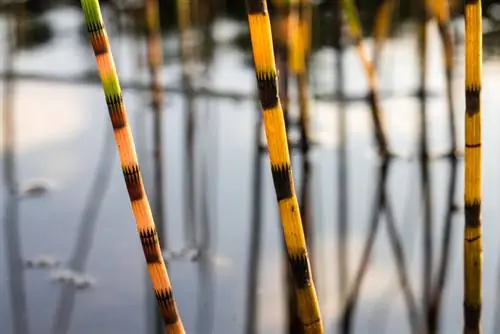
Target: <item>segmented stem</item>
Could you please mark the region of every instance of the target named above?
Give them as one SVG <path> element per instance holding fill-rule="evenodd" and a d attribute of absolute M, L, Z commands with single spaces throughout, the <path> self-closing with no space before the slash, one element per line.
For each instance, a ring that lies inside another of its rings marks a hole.
<path fill-rule="evenodd" d="M 283 114 L 278 94 L 278 81 L 272 41 L 270 20 L 266 0 L 247 0 L 247 10 L 252 48 L 262 110 L 274 184 L 277 197 L 290 268 L 294 279 L 298 308 L 298 313 L 305 333 L 324 333 L 316 292 L 312 277 L 307 249 L 302 225 L 300 212 L 295 190 Z"/>
<path fill-rule="evenodd" d="M 375 137 L 378 147 L 379 153 L 384 156 L 388 156 L 390 152 L 388 146 L 384 125 L 381 116 L 381 111 L 379 97 L 378 95 L 375 71 L 372 61 L 369 60 L 365 46 L 363 42 L 363 34 L 356 6 L 353 0 L 341 0 L 341 5 L 346 17 L 351 36 L 355 41 L 356 50 L 361 61 L 367 78 L 369 89 L 369 100 L 375 132 Z"/>
<path fill-rule="evenodd" d="M 98 0 L 81 0 L 82 7 L 91 44 L 95 54 L 97 65 L 107 104 L 126 185 L 128 191 L 140 238 L 157 301 L 165 324 L 167 333 L 184 333 L 184 329 L 178 313 L 166 267 L 161 252 L 157 232 L 143 183 L 131 130 L 128 121 L 119 81 L 102 17 Z"/>
<path fill-rule="evenodd" d="M 481 101 L 482 42 L 482 29 L 481 0 L 465 0 L 465 88 L 466 102 L 465 125 L 465 216 L 464 251 L 464 301 L 465 333 L 480 333 L 480 325 L 482 298 L 482 238 L 481 215 L 482 183 L 482 156 Z"/>

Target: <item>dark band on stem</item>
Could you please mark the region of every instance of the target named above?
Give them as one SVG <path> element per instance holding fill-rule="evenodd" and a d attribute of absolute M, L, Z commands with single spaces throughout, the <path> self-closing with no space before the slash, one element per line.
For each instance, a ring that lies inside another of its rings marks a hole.
<path fill-rule="evenodd" d="M 161 262 L 161 252 L 159 248 L 159 243 L 157 233 L 154 228 L 149 228 L 139 232 L 141 243 L 146 260 L 147 264 L 157 263 Z"/>
<path fill-rule="evenodd" d="M 291 167 L 288 163 L 276 166 L 271 166 L 272 175 L 276 193 L 278 202 L 285 199 L 291 198 L 293 193 L 292 190 L 292 182 Z"/>
<path fill-rule="evenodd" d="M 479 0 L 465 0 L 465 5 L 474 5 L 478 4 Z"/>
<path fill-rule="evenodd" d="M 120 129 L 126 126 L 127 122 L 126 121 L 126 117 L 121 93 L 120 95 L 116 95 L 106 98 L 106 102 L 110 116 L 112 124 L 114 130 Z"/>
<path fill-rule="evenodd" d="M 305 289 L 311 285 L 311 280 L 308 261 L 306 253 L 298 255 L 292 255 L 288 258 L 292 274 L 297 288 L 301 289 Z"/>
<path fill-rule="evenodd" d="M 266 110 L 274 108 L 278 105 L 278 98 L 277 77 L 274 73 L 270 75 L 260 76 L 257 77 L 257 81 L 259 93 L 259 98 L 263 109 Z"/>
<path fill-rule="evenodd" d="M 481 88 L 476 88 L 478 89 L 466 89 L 466 95 L 465 99 L 466 105 L 466 112 L 469 117 L 471 117 L 478 113 L 480 110 L 480 94 Z"/>
<path fill-rule="evenodd" d="M 247 5 L 247 10 L 249 15 L 256 14 L 265 14 L 267 11 L 267 4 L 265 0 L 248 0 L 246 1 Z"/>
<path fill-rule="evenodd" d="M 132 166 L 123 168 L 123 172 L 127 188 L 129 195 L 131 201 L 136 201 L 142 199 L 144 195 L 143 190 L 141 177 L 139 167 L 137 164 Z"/>
<path fill-rule="evenodd" d="M 165 289 L 167 290 L 155 291 L 155 295 L 158 303 L 160 307 L 161 314 L 165 324 L 168 325 L 172 325 L 178 322 L 178 316 L 176 311 L 176 307 L 174 298 L 173 293 L 171 289 Z"/>
<path fill-rule="evenodd" d="M 481 312 L 481 305 L 477 306 L 471 306 L 464 303 L 464 324 L 466 329 L 475 330 L 479 329 L 480 324 Z"/>
<path fill-rule="evenodd" d="M 465 204 L 465 223 L 466 227 L 473 227 L 471 228 L 479 227 L 481 224 L 481 202 L 479 201 L 480 202 L 466 203 Z"/>
<path fill-rule="evenodd" d="M 103 29 L 100 31 L 90 33 L 90 41 L 96 57 L 101 55 L 107 53 L 109 49 L 108 41 Z"/>

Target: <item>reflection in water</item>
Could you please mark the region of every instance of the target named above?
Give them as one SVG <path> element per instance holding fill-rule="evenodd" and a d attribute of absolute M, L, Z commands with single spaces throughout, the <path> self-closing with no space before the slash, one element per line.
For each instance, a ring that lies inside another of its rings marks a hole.
<path fill-rule="evenodd" d="M 420 103 L 420 139 L 419 150 L 421 174 L 421 181 L 424 206 L 423 229 L 423 243 L 422 247 L 423 255 L 423 276 L 422 280 L 423 286 L 423 302 L 425 313 L 425 328 L 428 330 L 430 326 L 430 317 L 429 310 L 431 294 L 432 268 L 433 251 L 432 232 L 432 203 L 430 183 L 428 139 L 427 110 L 427 97 L 426 93 L 427 83 L 427 68 L 428 58 L 427 60 L 428 25 L 429 21 L 427 12 L 423 2 L 418 3 L 419 15 L 419 22 L 418 41 L 420 73 L 420 87 L 419 91 Z"/>
<path fill-rule="evenodd" d="M 262 119 L 260 113 L 260 109 L 256 111 L 258 122 L 257 120 L 255 127 L 254 172 L 252 183 L 253 184 L 252 193 L 252 200 L 251 205 L 252 211 L 251 228 L 250 245 L 248 267 L 248 276 L 246 302 L 246 313 L 245 334 L 254 334 L 258 333 L 258 319 L 257 315 L 258 299 L 258 280 L 260 272 L 261 249 L 262 219 L 261 194 L 262 190 L 262 174 L 260 142 Z"/>
<path fill-rule="evenodd" d="M 376 198 L 368 234 L 362 255 L 360 265 L 354 279 L 352 288 L 349 291 L 340 322 L 340 333 L 351 333 L 353 329 L 353 318 L 363 280 L 368 270 L 372 254 L 374 244 L 379 225 L 381 215 L 385 212 L 387 226 L 387 230 L 391 248 L 395 259 L 398 277 L 408 311 L 409 322 L 412 333 L 419 333 L 420 323 L 415 298 L 412 293 L 407 274 L 407 267 L 404 252 L 399 234 L 396 229 L 397 226 L 387 193 L 386 186 L 391 159 L 384 159 L 379 168 L 379 180 L 375 194 Z"/>
<path fill-rule="evenodd" d="M 419 241 L 418 252 L 424 253 L 423 264 L 419 261 L 417 266 L 424 273 L 415 278 L 413 285 L 418 284 L 418 295 L 414 294 L 410 286 L 407 270 L 409 255 L 414 238 L 403 246 L 398 228 L 404 224 L 396 224 L 396 217 L 401 201 L 395 196 L 389 204 L 389 195 L 386 190 L 389 176 L 389 166 L 399 162 L 382 161 L 378 173 L 378 187 L 375 193 L 375 202 L 368 231 L 361 231 L 361 238 L 366 238 L 360 263 L 352 262 L 355 254 L 356 241 L 360 235 L 357 228 L 360 220 L 356 210 L 349 211 L 349 195 L 360 195 L 355 187 L 357 178 L 353 178 L 348 182 L 349 176 L 354 176 L 359 170 L 355 162 L 359 153 L 358 143 L 359 133 L 351 133 L 348 120 L 354 124 L 357 112 L 349 113 L 354 109 L 349 104 L 365 94 L 361 91 L 345 94 L 354 85 L 358 84 L 346 75 L 351 71 L 347 45 L 343 45 L 339 11 L 335 9 L 332 13 L 333 27 L 333 43 L 335 50 L 335 68 L 337 97 L 336 104 L 337 122 L 331 131 L 336 133 L 338 144 L 334 151 L 336 163 L 336 174 L 330 175 L 337 182 L 337 215 L 331 220 L 335 225 L 331 236 L 334 240 L 337 259 L 327 258 L 325 263 L 316 258 L 313 264 L 327 266 L 329 262 L 338 261 L 338 267 L 335 266 L 335 274 L 338 279 L 337 285 L 327 291 L 336 291 L 330 297 L 338 298 L 340 305 L 345 305 L 339 320 L 334 316 L 328 321 L 335 326 L 340 326 L 340 333 L 365 332 L 367 327 L 358 326 L 356 314 L 364 302 L 365 294 L 370 295 L 366 284 L 377 279 L 368 269 L 375 266 L 376 251 L 372 249 L 376 240 L 380 222 L 383 216 L 391 254 L 394 256 L 397 273 L 398 284 L 401 288 L 407 314 L 413 331 L 417 332 L 425 322 L 430 333 L 436 332 L 440 325 L 448 325 L 449 321 L 444 319 L 445 311 L 441 309 L 445 294 L 445 287 L 451 277 L 450 267 L 454 260 L 452 251 L 454 234 L 453 223 L 456 208 L 454 202 L 459 162 L 455 159 L 449 160 L 449 180 L 440 180 L 436 177 L 431 180 L 430 176 L 434 167 L 429 158 L 429 146 L 433 146 L 434 140 L 428 126 L 432 125 L 434 115 L 430 104 L 426 107 L 426 95 L 420 94 L 422 103 L 420 113 L 422 122 L 413 126 L 420 128 L 419 139 L 419 149 L 421 157 L 419 161 L 421 184 L 416 183 L 414 187 L 420 187 L 424 198 L 423 215 L 423 226 L 418 225 L 419 235 L 424 231 L 424 248 Z M 213 200 L 218 193 L 216 189 L 221 180 L 214 176 L 219 171 L 213 160 L 217 160 L 213 155 L 202 157 L 209 149 L 203 143 L 208 138 L 201 135 L 202 130 L 208 131 L 205 120 L 197 108 L 200 96 L 211 100 L 220 98 L 253 99 L 254 95 L 242 92 L 226 93 L 209 88 L 200 88 L 198 77 L 188 75 L 192 61 L 186 60 L 186 53 L 192 53 L 192 39 L 188 38 L 181 50 L 182 81 L 180 86 L 163 86 L 160 90 L 183 94 L 184 110 L 182 117 L 186 118 L 185 127 L 180 130 L 183 142 L 182 152 L 184 160 L 183 180 L 184 202 L 180 209 L 185 211 L 183 224 L 185 235 L 184 251 L 198 249 L 198 253 L 190 258 L 198 270 L 194 273 L 198 286 L 197 298 L 188 302 L 188 311 L 197 314 L 189 328 L 196 328 L 196 333 L 209 333 L 214 325 L 215 303 L 219 303 L 214 292 L 215 279 L 219 277 L 214 267 L 214 238 L 218 231 L 216 225 L 219 217 L 217 207 Z M 28 332 L 26 297 L 24 290 L 24 279 L 18 221 L 18 204 L 14 152 L 13 112 L 10 106 L 13 98 L 4 98 L 4 160 L 5 184 L 9 194 L 6 199 L 4 243 L 7 247 L 8 273 L 13 326 L 18 334 Z M 252 226 L 249 238 L 248 280 L 246 284 L 246 315 L 244 331 L 248 334 L 268 331 L 263 319 L 258 320 L 259 298 L 258 291 L 262 265 L 265 259 L 261 257 L 265 214 L 262 209 L 263 186 L 261 159 L 265 155 L 257 142 L 249 154 L 254 154 L 251 203 L 252 213 Z M 84 271 L 95 231 L 99 209 L 108 185 L 114 149 L 110 154 L 106 154 L 108 145 L 104 143 L 96 177 L 90 190 L 78 230 L 78 239 L 68 264 L 74 271 Z M 53 321 L 54 332 L 68 333 L 76 298 L 77 288 L 69 285 L 61 288 Z M 310 170 L 309 151 L 304 151 L 300 193 L 300 202 L 305 230 L 314 232 L 314 228 L 307 226 L 309 215 L 308 203 L 315 193 L 308 186 L 309 180 L 314 172 Z M 431 235 L 433 210 L 437 210 L 439 205 L 434 202 L 440 196 L 431 196 L 431 186 L 437 185 L 437 190 L 447 187 L 446 212 L 438 245 L 433 243 L 439 240 Z M 147 320 L 147 333 L 161 333 L 163 328 L 148 278 L 146 288 L 148 313 L 151 318 Z M 50 81 L 60 78 L 62 83 L 72 84 L 85 82 L 81 77 L 46 74 L 34 74 L 26 72 L 20 77 Z M 292 289 L 287 302 L 289 322 L 285 324 L 289 333 L 296 333 L 295 295 Z M 129 82 L 123 86 L 135 92 L 152 89 L 150 83 Z M 10 72 L 4 68 L 2 75 L 7 81 L 4 96 L 11 97 L 13 93 Z M 163 191 L 158 186 L 162 182 L 149 182 L 157 191 L 155 207 L 161 209 Z M 188 34 L 202 38 L 205 43 L 208 37 L 214 37 L 204 24 L 206 28 L 201 34 Z M 164 170 L 159 163 L 160 155 L 155 154 L 155 168 L 147 169 L 156 172 Z M 405 92 L 397 91 L 390 96 L 383 95 L 390 100 L 400 99 Z M 215 67 L 217 76 L 222 73 L 218 58 L 209 65 Z M 446 95 L 450 101 L 451 83 L 447 73 Z M 262 124 L 259 118 L 255 138 L 259 140 Z M 157 136 L 161 122 L 155 119 L 155 128 L 151 128 Z M 380 304 L 388 303 L 390 293 L 384 293 Z M 221 105 L 208 113 L 214 115 L 223 110 Z M 424 283 L 424 302 L 417 307 L 421 302 L 421 283 Z M 157 153 L 162 140 L 156 137 L 155 142 Z M 285 73 L 280 72 L 280 83 L 285 84 Z M 138 121 L 143 122 L 145 118 L 144 113 L 138 113 Z M 357 270 L 350 281 L 349 277 L 350 268 Z M 170 63 L 157 72 L 171 70 Z M 431 268 L 433 254 L 438 267 Z M 332 1 L 334 8 L 338 8 L 340 0 Z M 90 84 L 99 82 L 89 78 L 85 83 Z M 180 199 L 168 198 L 169 202 L 178 203 Z M 405 218 L 404 225 L 416 225 Z M 451 124 L 453 124 L 451 105 L 449 102 Z M 495 333 L 500 330 L 500 321 L 495 328 Z M 201 1 L 197 1 L 196 7 L 201 10 Z M 234 64 L 223 64 L 233 70 Z M 153 102 L 153 109 L 158 110 L 159 106 Z M 162 240 L 166 242 L 166 234 L 164 230 Z M 313 245 L 309 239 L 309 249 L 313 250 Z M 286 104 L 286 97 L 282 96 L 282 102 Z M 208 15 L 200 12 L 194 16 Z M 138 148 L 139 154 L 146 150 Z M 377 325 L 389 328 L 388 324 Z M 429 83 L 433 80 L 429 72 Z M 388 288 L 394 290 L 395 283 Z M 166 131 L 172 131 L 169 124 Z M 417 194 L 414 188 L 410 194 Z M 163 215 L 155 213 L 159 225 L 158 216 Z M 230 245 L 234 249 L 241 246 Z M 231 319 L 222 319 L 230 323 Z M 231 52 L 223 49 L 222 53 Z M 4 60 L 9 63 L 9 56 Z M 391 175 L 397 174 L 392 169 Z M 377 317 L 377 322 L 384 322 Z M 287 89 L 282 88 L 280 94 Z M 141 159 L 146 163 L 149 159 Z M 25 240 L 26 248 L 29 243 Z M 37 308 L 41 304 L 34 304 Z M 219 43 L 214 40 L 210 43 Z"/>
<path fill-rule="evenodd" d="M 69 269 L 76 273 L 84 273 L 92 246 L 98 218 L 107 191 L 109 187 L 116 154 L 113 137 L 109 130 L 108 126 L 106 126 L 103 138 L 104 142 L 102 147 L 96 174 L 94 181 L 90 189 L 77 231 L 77 241 L 74 247 L 73 252 L 68 263 Z M 75 302 L 76 294 L 78 287 L 73 284 L 67 283 L 63 284 L 53 320 L 53 332 L 57 334 L 63 334 L 68 333 Z"/>
<path fill-rule="evenodd" d="M 447 280 L 450 254 L 450 250 L 453 232 L 453 218 L 456 212 L 455 195 L 457 182 L 457 169 L 458 161 L 454 156 L 449 157 L 450 172 L 446 206 L 447 208 L 442 233 L 441 252 L 441 256 L 438 269 L 436 284 L 431 297 L 428 311 L 429 333 L 438 333 L 441 302 L 445 286 Z"/>
<path fill-rule="evenodd" d="M 216 135 L 214 146 L 215 146 L 215 153 L 211 155 L 211 160 L 215 162 L 210 170 L 207 165 L 208 157 L 204 157 L 201 165 L 202 171 L 202 183 L 201 192 L 203 197 L 201 201 L 200 228 L 200 238 L 198 260 L 199 264 L 198 283 L 198 289 L 199 293 L 196 328 L 198 334 L 208 333 L 212 333 L 215 308 L 214 301 L 214 286 L 215 286 L 213 265 L 215 265 L 214 259 L 213 232 L 218 215 L 217 187 L 218 189 L 217 165 L 218 157 L 217 153 L 218 147 L 218 127 L 213 131 Z M 212 109 L 208 108 L 205 116 L 209 118 L 213 115 L 219 115 L 216 109 L 214 114 Z M 205 145 L 205 156 L 209 152 L 210 145 Z M 214 123 L 218 125 L 218 117 L 214 119 Z M 207 107 L 210 107 L 210 101 L 207 101 Z M 212 185 L 209 184 L 209 179 L 213 180 Z M 214 198 L 210 204 L 208 198 Z M 210 212 L 211 207 L 214 211 Z M 209 123 L 208 119 L 205 123 Z M 206 127 L 210 130 L 209 126 Z"/>
<path fill-rule="evenodd" d="M 345 302 L 349 268 L 348 267 L 348 261 L 349 257 L 347 244 L 348 240 L 348 195 L 348 183 L 347 144 L 347 123 L 346 110 L 344 100 L 344 57 L 342 35 L 342 18 L 341 13 L 340 0 L 335 0 L 333 3 L 333 14 L 332 21 L 334 29 L 333 36 L 333 45 L 336 52 L 335 64 L 336 86 L 338 98 L 338 116 L 337 129 L 339 141 L 338 152 L 338 167 L 337 180 L 338 184 L 337 221 L 338 268 L 338 286 L 339 304 L 343 305 Z"/>
<path fill-rule="evenodd" d="M 5 68 L 8 74 L 4 82 L 3 99 L 3 125 L 2 129 L 3 135 L 3 140 L 4 182 L 7 192 L 5 204 L 4 231 L 4 241 L 6 258 L 8 265 L 8 277 L 12 318 L 12 328 L 14 333 L 29 334 L 27 302 L 25 287 L 25 281 L 22 248 L 19 227 L 19 189 L 16 172 L 15 151 L 14 96 L 14 78 L 9 74 L 13 68 L 14 52 L 14 40 L 13 31 L 15 19 L 12 15 L 7 18 L 7 41 L 8 45 L 5 57 Z"/>

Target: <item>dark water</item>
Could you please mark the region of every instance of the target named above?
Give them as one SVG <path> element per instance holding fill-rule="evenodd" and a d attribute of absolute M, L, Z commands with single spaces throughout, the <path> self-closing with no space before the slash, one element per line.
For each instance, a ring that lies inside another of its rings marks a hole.
<path fill-rule="evenodd" d="M 13 66 L 18 75 L 11 91 L 15 148 L 13 158 L 2 148 L 2 173 L 14 161 L 13 177 L 24 196 L 9 195 L 9 181 L 2 182 L 0 275 L 0 333 L 14 333 L 14 327 L 34 333 L 154 333 L 157 320 L 144 261 L 112 139 L 111 130 L 100 84 L 87 74 L 96 72 L 91 48 L 80 33 L 81 17 L 78 7 L 62 7 L 43 14 L 53 34 L 49 41 L 15 53 Z M 245 29 L 245 23 L 222 18 L 211 28 L 215 46 L 209 66 L 193 66 L 195 93 L 189 94 L 182 90 L 177 36 L 170 32 L 165 35 L 166 63 L 162 71 L 164 84 L 173 89 L 167 91 L 163 118 L 165 213 L 163 238 L 176 297 L 187 333 L 243 333 L 248 319 L 247 301 L 253 218 L 258 198 L 261 210 L 260 256 L 257 290 L 250 293 L 258 297 L 257 326 L 259 334 L 281 332 L 286 313 L 281 254 L 281 233 L 267 155 L 255 153 L 258 109 L 255 99 L 254 70 L 248 66 L 248 53 L 233 43 Z M 326 331 L 336 332 L 342 311 L 341 306 L 338 223 L 341 212 L 347 219 L 347 281 L 349 290 L 359 266 L 379 195 L 380 165 L 374 152 L 369 107 L 363 100 L 348 102 L 341 111 L 337 103 L 324 98 L 313 100 L 315 145 L 311 153 L 312 167 L 308 180 L 309 212 L 314 225 L 313 266 Z M 485 37 L 483 98 L 484 114 L 484 284 L 483 329 L 495 333 L 499 251 L 496 240 L 496 224 L 500 158 L 498 144 L 500 64 L 494 30 Z M 437 285 L 444 228 L 449 206 L 449 188 L 455 184 L 452 200 L 459 208 L 452 214 L 447 278 L 440 313 L 440 331 L 454 334 L 462 329 L 462 299 L 463 161 L 456 162 L 456 178 L 451 177 L 452 163 L 442 158 L 430 162 L 432 207 L 432 285 Z M 388 94 L 382 101 L 392 149 L 405 156 L 416 156 L 420 102 L 412 96 L 418 84 L 418 65 L 414 30 L 402 26 L 397 36 L 389 41 L 381 58 L 380 89 Z M 361 289 L 354 321 L 356 333 L 410 332 L 405 300 L 399 282 L 387 223 L 382 214 L 369 266 Z M 387 177 L 387 199 L 405 257 L 410 288 L 420 316 L 423 310 L 423 242 L 424 212 L 419 162 L 415 159 L 399 159 L 391 164 Z M 149 195 L 153 194 L 152 112 L 146 87 L 148 81 L 144 40 L 119 34 L 110 26 L 110 39 L 124 89 L 124 94 Z M 429 44 L 429 89 L 435 94 L 428 100 L 428 129 L 431 152 L 438 154 L 449 149 L 447 107 L 440 45 L 435 24 L 431 27 Z M 335 88 L 334 51 L 320 46 L 313 56 L 311 90 L 317 95 L 331 94 Z M 350 96 L 363 96 L 368 88 L 354 48 L 345 51 L 346 93 Z M 463 47 L 456 46 L 454 88 L 459 142 L 463 144 Z M 192 110 L 195 122 L 193 175 L 195 187 L 193 199 L 186 190 L 186 116 Z M 342 161 L 342 141 L 338 134 L 339 113 L 345 112 L 347 133 L 346 160 Z M 77 268 L 79 288 L 57 281 L 68 267 Z M 59 267 L 33 268 L 28 264 L 43 255 L 60 262 Z M 299 153 L 292 154 L 298 191 L 304 180 Z M 6 19 L 1 17 L 2 60 L 6 52 Z M 28 188 L 37 184 L 48 187 L 48 192 L 38 196 Z M 193 243 L 199 246 L 199 256 L 190 259 L 188 251 Z M 261 182 L 254 178 L 257 165 L 261 168 Z M 345 173 L 338 174 L 341 165 L 346 165 Z M 461 24 L 456 22 L 460 39 Z"/>

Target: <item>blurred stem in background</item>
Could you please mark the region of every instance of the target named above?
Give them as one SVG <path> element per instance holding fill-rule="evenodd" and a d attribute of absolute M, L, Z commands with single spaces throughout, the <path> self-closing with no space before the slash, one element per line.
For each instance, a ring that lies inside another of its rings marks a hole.
<path fill-rule="evenodd" d="M 338 287 L 339 305 L 345 305 L 349 278 L 349 269 L 348 265 L 349 259 L 348 245 L 349 237 L 348 233 L 349 221 L 349 203 L 348 180 L 347 132 L 347 118 L 345 104 L 345 94 L 344 90 L 345 84 L 343 29 L 344 23 L 341 8 L 341 0 L 333 0 L 333 6 L 332 27 L 333 25 L 332 43 L 335 50 L 335 58 L 336 94 L 338 98 L 337 107 L 338 120 L 337 123 L 337 134 L 339 139 L 338 154 L 337 159 L 338 163 L 337 172 L 338 193 L 337 210 L 337 237 L 338 271 L 339 283 Z"/>
<path fill-rule="evenodd" d="M 24 263 L 19 227 L 19 204 L 20 196 L 16 170 L 16 161 L 15 152 L 16 148 L 14 106 L 15 96 L 13 70 L 14 65 L 15 49 L 19 42 L 15 40 L 23 35 L 17 34 L 22 21 L 18 15 L 23 12 L 18 8 L 11 7 L 11 12 L 7 14 L 7 26 L 5 39 L 7 43 L 6 52 L 4 56 L 4 69 L 6 75 L 3 81 L 2 107 L 3 117 L 2 121 L 3 161 L 3 179 L 8 192 L 5 198 L 4 227 L 4 241 L 7 265 L 9 287 L 12 329 L 13 333 L 21 333 L 26 334 L 30 333 L 28 317 L 27 297 L 25 287 Z"/>
<path fill-rule="evenodd" d="M 165 167 L 163 163 L 163 138 L 162 134 L 163 126 L 163 91 L 161 81 L 161 70 L 163 66 L 163 51 L 162 40 L 159 17 L 159 9 L 158 0 L 145 0 L 145 15 L 147 38 L 147 54 L 150 77 L 151 103 L 154 116 L 153 122 L 154 180 L 153 186 L 154 190 L 154 200 L 153 205 L 155 221 L 156 221 L 161 248 L 164 249 L 168 243 L 166 230 L 166 217 L 164 213 L 165 198 L 165 191 L 163 185 Z"/>
<path fill-rule="evenodd" d="M 456 213 L 457 209 L 455 202 L 455 197 L 457 181 L 457 173 L 458 161 L 454 156 L 449 159 L 450 168 L 447 206 L 444 224 L 443 225 L 440 263 L 439 264 L 436 284 L 431 297 L 429 306 L 428 331 L 431 334 L 439 333 L 440 314 L 442 298 L 448 275 L 449 259 L 451 244 L 453 229 L 453 218 Z"/>
<path fill-rule="evenodd" d="M 388 157 L 390 154 L 384 125 L 382 119 L 382 111 L 380 105 L 380 100 L 377 85 L 375 69 L 372 62 L 369 60 L 363 39 L 363 35 L 358 13 L 354 0 L 341 0 L 343 12 L 346 14 L 347 22 L 351 35 L 354 40 L 356 49 L 363 66 L 368 83 L 369 89 L 369 101 L 371 109 L 371 113 L 374 127 L 375 139 L 378 146 L 378 153 L 383 157 Z"/>
<path fill-rule="evenodd" d="M 454 100 L 453 89 L 453 63 L 454 47 L 450 21 L 450 0 L 427 0 L 427 5 L 430 11 L 437 21 L 440 36 L 443 48 L 443 61 L 445 69 L 446 85 L 448 108 L 448 115 L 449 117 L 448 128 L 450 140 L 450 151 L 448 152 L 448 156 L 456 156 L 459 154 L 458 149 L 456 130 L 455 110 L 453 100 Z"/>
<path fill-rule="evenodd" d="M 372 63 L 375 70 L 379 69 L 379 61 L 382 50 L 384 44 L 387 40 L 390 35 L 391 29 L 394 10 L 396 4 L 396 0 L 378 0 L 379 2 L 375 15 L 375 22 L 373 27 L 374 43 Z"/>
<path fill-rule="evenodd" d="M 481 210 L 482 194 L 482 126 L 481 103 L 482 57 L 482 0 L 466 0 L 465 5 L 465 101 L 466 105 L 465 122 L 465 180 L 464 185 L 465 215 L 464 250 L 464 333 L 481 333 L 481 327 L 482 287 L 483 257 Z"/>
<path fill-rule="evenodd" d="M 262 195 L 262 177 L 261 154 L 260 145 L 261 137 L 262 119 L 258 113 L 255 128 L 255 141 L 254 164 L 254 172 L 252 184 L 252 200 L 251 205 L 252 211 L 251 230 L 248 269 L 248 273 L 246 304 L 247 311 L 245 327 L 245 334 L 258 334 L 258 307 L 259 303 L 258 292 L 258 285 L 260 270 L 261 250 L 262 244 L 261 240 L 262 234 L 262 207 L 261 203 Z"/>
<path fill-rule="evenodd" d="M 419 67 L 420 71 L 419 75 L 420 85 L 419 89 L 420 107 L 420 127 L 419 152 L 422 188 L 422 194 L 424 203 L 423 232 L 423 243 L 422 247 L 423 253 L 423 276 L 422 281 L 423 285 L 422 289 L 423 295 L 423 307 L 425 315 L 425 329 L 429 330 L 432 315 L 430 313 L 430 305 L 432 278 L 433 250 L 432 229 L 432 202 L 430 185 L 431 183 L 431 177 L 429 167 L 429 156 L 427 136 L 427 117 L 428 119 L 427 110 L 427 53 L 428 27 L 429 17 L 426 4 L 428 0 L 420 0 L 417 7 L 418 11 L 418 45 Z"/>
<path fill-rule="evenodd" d="M 177 10 L 179 33 L 179 46 L 181 65 L 181 75 L 182 87 L 186 94 L 184 102 L 186 107 L 185 112 L 186 121 L 185 140 L 186 149 L 185 152 L 186 162 L 184 174 L 185 190 L 184 210 L 185 218 L 184 226 L 185 242 L 184 251 L 188 252 L 193 250 L 197 247 L 196 243 L 196 217 L 195 215 L 196 201 L 194 194 L 195 190 L 194 177 L 194 133 L 195 128 L 194 101 L 194 96 L 191 83 L 191 72 L 192 49 L 188 43 L 191 26 L 191 7 L 192 2 L 189 0 L 177 0 Z"/>

